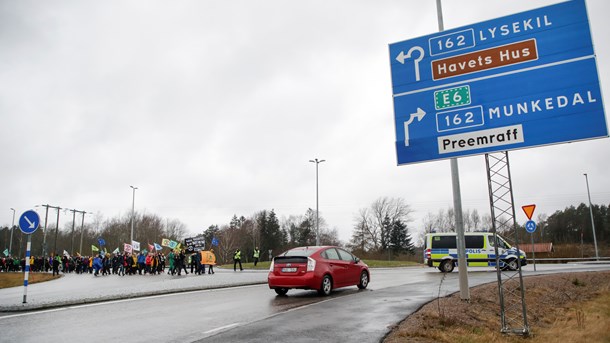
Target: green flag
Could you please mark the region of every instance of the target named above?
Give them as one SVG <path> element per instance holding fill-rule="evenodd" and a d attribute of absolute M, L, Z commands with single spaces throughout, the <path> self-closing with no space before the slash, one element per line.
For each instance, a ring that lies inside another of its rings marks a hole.
<path fill-rule="evenodd" d="M 118 247 L 113 251 L 114 254 L 118 254 L 120 251 Z"/>
<path fill-rule="evenodd" d="M 9 256 L 9 252 L 8 249 L 9 248 L 5 249 L 3 253 L 4 253 L 5 256 Z"/>
<path fill-rule="evenodd" d="M 91 248 L 92 251 L 99 251 L 99 249 L 94 245 L 92 245 Z"/>

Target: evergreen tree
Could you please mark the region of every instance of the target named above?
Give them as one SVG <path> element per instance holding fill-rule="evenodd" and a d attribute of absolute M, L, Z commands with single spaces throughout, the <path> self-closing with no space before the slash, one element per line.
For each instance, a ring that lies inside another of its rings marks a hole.
<path fill-rule="evenodd" d="M 280 252 L 279 250 L 283 249 L 285 243 L 285 236 L 280 228 L 280 224 L 274 211 L 272 209 L 268 214 L 267 211 L 263 211 L 258 214 L 256 218 L 256 224 L 260 231 L 260 236 L 261 240 L 260 247 L 262 251 L 272 250 L 274 254 Z"/>
<path fill-rule="evenodd" d="M 396 220 L 398 221 L 393 222 L 391 226 L 390 244 L 393 252 L 395 254 L 405 253 L 414 254 L 414 245 L 412 241 L 407 226 L 400 220 Z"/>

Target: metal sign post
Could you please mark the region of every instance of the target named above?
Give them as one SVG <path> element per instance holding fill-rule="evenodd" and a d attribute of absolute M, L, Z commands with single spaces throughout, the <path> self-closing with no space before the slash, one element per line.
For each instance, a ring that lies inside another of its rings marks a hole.
<path fill-rule="evenodd" d="M 38 213 L 32 210 L 28 210 L 22 214 L 19 220 L 19 225 L 22 232 L 27 235 L 27 240 L 25 260 L 24 285 L 23 304 L 27 303 L 27 290 L 30 267 L 31 236 L 38 228 L 40 224 L 40 219 Z"/>
<path fill-rule="evenodd" d="M 525 225 L 525 228 L 528 233 L 530 233 L 531 238 L 532 254 L 534 270 L 535 272 L 536 270 L 535 248 L 534 241 L 534 233 L 536 230 L 536 223 L 532 220 L 531 219 L 535 209 L 536 205 L 532 203 L 532 205 L 521 206 L 526 215 L 528 219 L 528 220 Z"/>

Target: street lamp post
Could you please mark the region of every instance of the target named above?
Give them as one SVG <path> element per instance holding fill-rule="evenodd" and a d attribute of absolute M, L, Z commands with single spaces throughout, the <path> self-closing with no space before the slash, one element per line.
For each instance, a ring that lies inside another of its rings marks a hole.
<path fill-rule="evenodd" d="M 590 213 L 592 226 L 593 235 L 595 250 L 596 256 L 596 260 L 600 261 L 599 260 L 599 257 L 595 231 L 594 218 L 592 208 L 590 193 L 588 181 L 588 177 L 587 173 L 582 174 L 585 176 L 587 188 L 589 204 Z"/>
<path fill-rule="evenodd" d="M 134 226 L 134 219 L 135 201 L 135 191 L 139 188 L 130 185 L 130 186 L 133 190 L 132 203 L 132 207 L 131 226 L 131 241 L 133 241 L 134 237 L 133 238 Z M 131 245 L 131 242 L 130 243 Z"/>
<path fill-rule="evenodd" d="M 320 245 L 319 224 L 319 206 L 318 185 L 318 167 L 319 163 L 325 162 L 325 160 L 318 160 L 317 158 L 313 160 L 308 161 L 316 164 L 316 246 Z"/>
<path fill-rule="evenodd" d="M 9 250 L 9 255 L 12 256 L 12 245 L 13 237 L 14 225 L 15 211 L 14 207 L 9 209 L 13 211 L 12 219 L 12 223 L 10 233 Z"/>

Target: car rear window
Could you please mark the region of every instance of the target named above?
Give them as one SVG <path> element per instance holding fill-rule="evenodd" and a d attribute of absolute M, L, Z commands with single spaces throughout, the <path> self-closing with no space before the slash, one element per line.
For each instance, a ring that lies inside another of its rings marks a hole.
<path fill-rule="evenodd" d="M 306 249 L 302 248 L 304 249 L 294 249 L 287 251 L 282 255 L 285 256 L 303 256 L 308 257 L 315 252 L 316 252 L 316 249 Z"/>
<path fill-rule="evenodd" d="M 454 236 L 433 236 L 432 239 L 432 247 L 430 248 L 437 249 L 455 249 L 456 247 L 456 237 Z"/>

